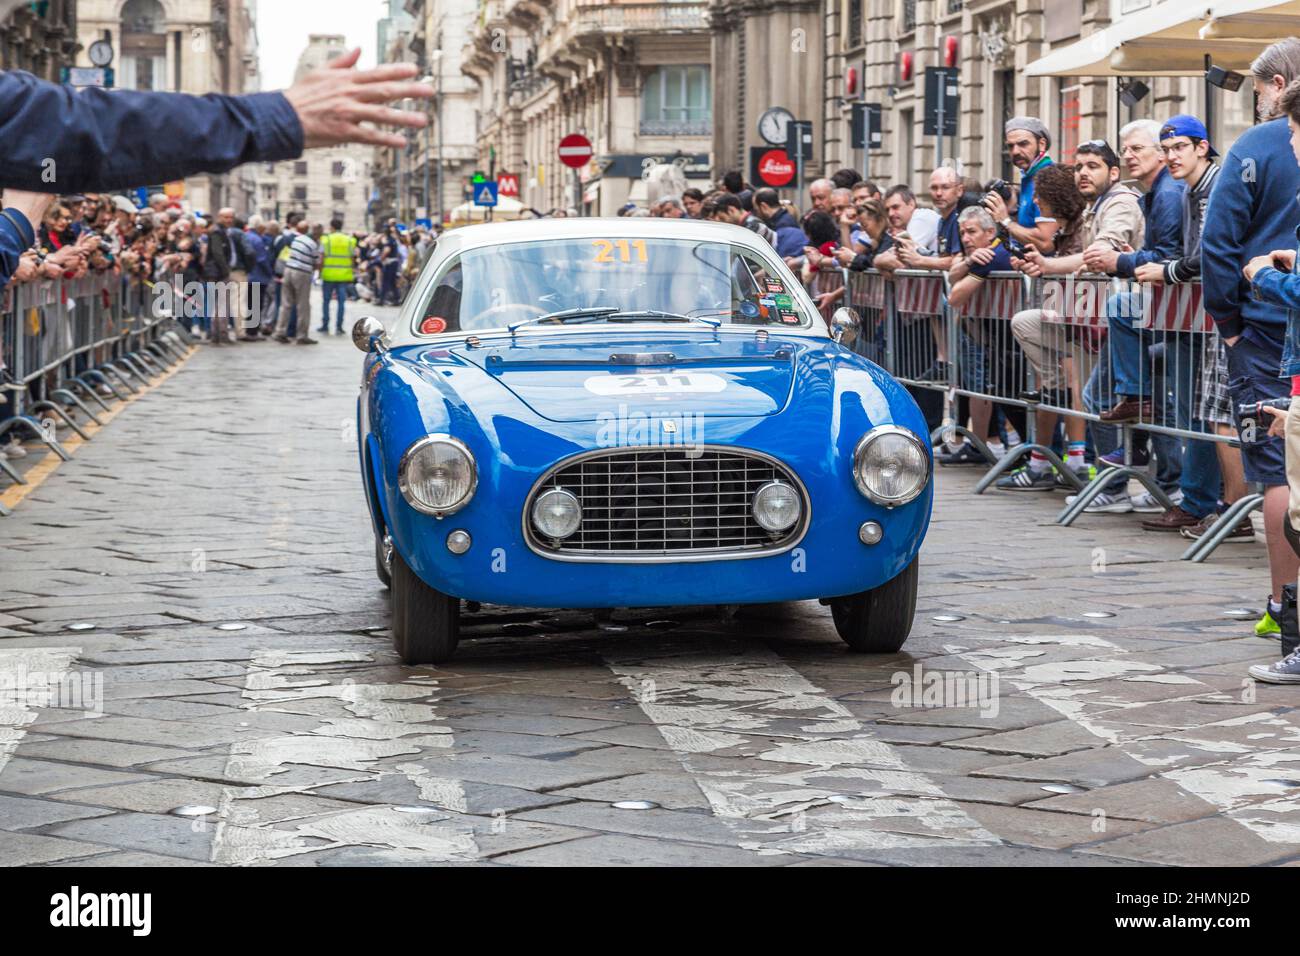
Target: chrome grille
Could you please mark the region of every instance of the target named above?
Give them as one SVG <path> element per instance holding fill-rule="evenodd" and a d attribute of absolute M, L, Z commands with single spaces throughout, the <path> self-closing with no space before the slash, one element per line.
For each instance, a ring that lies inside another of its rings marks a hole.
<path fill-rule="evenodd" d="M 776 461 L 744 450 L 705 446 L 697 449 L 670 448 L 624 449 L 586 454 L 551 472 L 536 485 L 525 510 L 525 528 L 530 544 L 543 553 L 576 556 L 626 556 L 635 559 L 662 556 L 676 560 L 685 556 L 763 553 L 789 546 L 803 534 L 810 506 L 801 483 Z M 795 487 L 803 500 L 803 519 L 789 531 L 775 536 L 760 527 L 751 514 L 752 497 L 760 486 L 777 478 Z M 582 520 L 577 532 L 558 543 L 542 538 L 531 524 L 531 506 L 537 495 L 551 488 L 563 488 L 576 495 L 582 505 Z"/>

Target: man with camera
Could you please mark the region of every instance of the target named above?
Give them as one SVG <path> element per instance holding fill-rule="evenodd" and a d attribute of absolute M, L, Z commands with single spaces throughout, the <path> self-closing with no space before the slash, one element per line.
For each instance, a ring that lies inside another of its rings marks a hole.
<path fill-rule="evenodd" d="M 1053 238 L 1057 228 L 1057 223 L 1042 218 L 1034 197 L 1035 175 L 1053 162 L 1047 154 L 1050 147 L 1050 135 L 1044 122 L 1036 117 L 1015 117 L 1005 124 L 1006 145 L 1012 162 L 1021 172 L 1019 201 L 1013 218 L 1010 211 L 1011 188 L 1004 180 L 994 180 L 984 200 L 985 207 L 1012 240 L 1023 246 L 1033 245 L 1044 256 L 1053 252 Z"/>

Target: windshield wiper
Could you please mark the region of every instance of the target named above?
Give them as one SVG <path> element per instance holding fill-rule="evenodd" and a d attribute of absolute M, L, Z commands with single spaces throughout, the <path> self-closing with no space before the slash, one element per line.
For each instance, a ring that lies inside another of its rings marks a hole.
<path fill-rule="evenodd" d="M 573 318 L 583 318 L 592 319 L 603 318 L 609 315 L 621 311 L 617 306 L 590 306 L 565 309 L 548 313 L 511 324 L 507 328 L 512 334 L 518 329 L 528 325 L 548 321 L 556 321 L 563 322 Z"/>
<path fill-rule="evenodd" d="M 619 311 L 610 315 L 609 318 L 620 320 L 638 318 L 654 318 L 678 321 L 701 322 L 715 328 L 721 325 L 721 321 L 707 318 L 660 310 L 630 310 L 626 311 Z"/>
<path fill-rule="evenodd" d="M 660 310 L 623 310 L 613 306 L 590 306 L 565 309 L 530 318 L 507 326 L 512 335 L 519 329 L 529 325 L 549 321 L 567 322 L 571 320 L 592 321 L 600 320 L 613 321 L 633 320 L 640 318 L 651 318 L 690 322 L 700 322 L 715 328 L 721 327 L 721 321 L 707 318 Z"/>

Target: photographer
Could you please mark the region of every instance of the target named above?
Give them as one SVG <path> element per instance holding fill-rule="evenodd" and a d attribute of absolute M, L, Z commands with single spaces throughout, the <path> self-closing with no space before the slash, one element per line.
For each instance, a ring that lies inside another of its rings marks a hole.
<path fill-rule="evenodd" d="M 1005 123 L 1005 141 L 1012 162 L 1021 172 L 1020 195 L 1014 218 L 1010 214 L 1010 187 L 1004 182 L 996 179 L 984 199 L 984 205 L 1010 238 L 1023 245 L 1033 245 L 1042 255 L 1050 254 L 1053 247 L 1052 241 L 1056 225 L 1042 218 L 1040 209 L 1035 200 L 1035 181 L 1038 173 L 1053 163 L 1047 153 L 1050 148 L 1050 135 L 1045 124 L 1038 117 L 1016 117 Z"/>

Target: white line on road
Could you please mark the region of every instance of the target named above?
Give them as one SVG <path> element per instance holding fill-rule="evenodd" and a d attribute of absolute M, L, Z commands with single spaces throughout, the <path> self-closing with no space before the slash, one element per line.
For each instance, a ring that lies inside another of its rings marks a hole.
<path fill-rule="evenodd" d="M 740 847 L 764 853 L 833 853 L 846 850 L 998 844 L 1000 840 L 970 817 L 923 774 L 910 769 L 895 748 L 874 736 L 851 712 L 773 654 L 754 650 L 743 657 L 606 657 L 609 666 L 629 689 L 705 795 L 714 814 L 736 829 Z M 716 758 L 701 766 L 701 755 L 726 756 L 728 750 L 737 752 L 736 768 L 719 769 Z M 801 769 L 748 769 L 754 760 L 793 765 Z"/>
<path fill-rule="evenodd" d="M 376 862 L 473 860 L 479 855 L 471 827 L 437 811 L 413 814 L 382 805 L 322 813 L 293 821 L 291 830 L 261 819 L 257 800 L 286 793 L 311 794 L 315 788 L 342 782 L 373 782 L 387 773 L 399 772 L 417 786 L 421 799 L 450 811 L 463 810 L 467 801 L 459 782 L 435 777 L 419 763 L 402 763 L 392 770 L 376 766 L 378 760 L 453 746 L 450 729 L 427 722 L 439 719 L 427 699 L 437 691 L 436 683 L 359 683 L 349 679 L 334 681 L 327 667 L 347 662 L 368 663 L 372 657 L 360 652 L 302 652 L 269 650 L 258 653 L 250 664 L 243 695 L 248 710 L 259 713 L 295 713 L 294 704 L 313 699 L 337 702 L 346 716 L 321 716 L 319 726 L 309 732 L 270 737 L 234 744 L 227 762 L 226 778 L 250 781 L 247 787 L 229 786 L 223 791 L 210 859 L 220 864 L 253 865 L 285 857 L 343 847 L 367 847 L 376 850 Z M 293 770 L 319 772 L 323 767 L 352 773 L 306 784 L 277 784 L 276 778 Z"/>
<path fill-rule="evenodd" d="M 81 652 L 81 647 L 51 647 L 47 648 L 21 648 L 0 650 L 0 773 L 4 769 L 26 732 L 25 727 L 36 720 L 40 708 L 59 705 L 57 697 L 61 681 L 71 663 Z"/>

